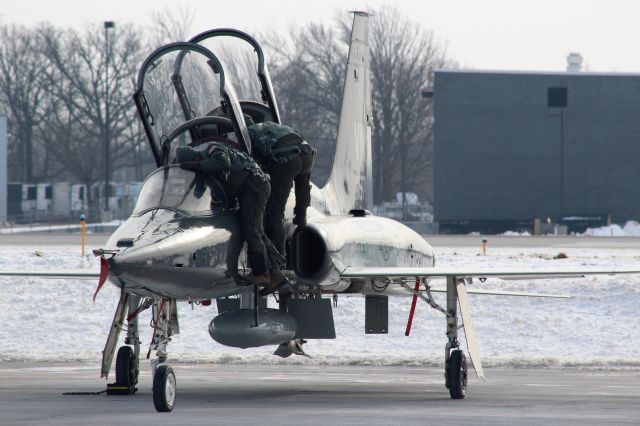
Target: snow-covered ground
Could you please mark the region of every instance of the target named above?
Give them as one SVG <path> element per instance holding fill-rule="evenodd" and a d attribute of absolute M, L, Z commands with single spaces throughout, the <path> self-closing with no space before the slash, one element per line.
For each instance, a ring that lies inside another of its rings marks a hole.
<path fill-rule="evenodd" d="M 74 231 L 79 232 L 81 225 L 79 224 L 74 224 L 52 225 L 38 224 L 36 225 L 23 225 L 0 227 L 0 234 L 15 234 L 29 232 L 59 232 Z M 93 228 L 115 228 L 124 222 L 121 220 L 113 220 L 108 222 L 88 223 L 85 226 L 90 233 Z"/>
<path fill-rule="evenodd" d="M 605 276 L 537 281 L 512 281 L 490 280 L 484 283 L 473 283 L 478 288 L 498 288 L 506 290 L 569 294 L 576 298 L 566 300 L 470 295 L 474 324 L 485 365 L 522 367 L 537 366 L 574 366 L 640 368 L 640 329 L 637 325 L 637 317 L 640 312 L 640 276 Z M 335 315 L 337 340 L 312 340 L 304 347 L 311 358 L 293 357 L 284 360 L 271 354 L 274 348 L 236 349 L 221 346 L 208 337 L 207 326 L 216 313 L 215 304 L 209 307 L 196 306 L 194 310 L 184 302 L 179 305 L 181 332 L 169 346 L 171 359 L 195 362 L 246 363 L 427 365 L 442 366 L 445 341 L 445 320 L 443 315 L 419 302 L 410 338 L 403 336 L 411 300 L 407 298 L 390 299 L 390 331 L 388 335 L 364 335 L 364 298 L 340 296 Z M 99 361 L 118 295 L 118 289 L 109 285 L 99 294 L 95 305 L 91 299 L 97 283 L 80 280 L 51 280 L 31 278 L 0 278 L 0 361 Z M 622 249 L 562 249 L 568 259 L 552 259 L 561 250 L 548 248 L 492 248 L 487 256 L 480 256 L 478 248 L 436 249 L 438 265 L 459 266 L 599 267 L 629 267 L 640 264 L 640 250 Z M 31 269 L 97 267 L 95 258 L 80 259 L 77 247 L 32 247 L 0 245 L 0 269 L 27 268 Z M 151 333 L 149 312 L 141 316 L 143 348 L 145 354 Z M 443 295 L 439 293 L 435 297 L 444 305 Z"/>

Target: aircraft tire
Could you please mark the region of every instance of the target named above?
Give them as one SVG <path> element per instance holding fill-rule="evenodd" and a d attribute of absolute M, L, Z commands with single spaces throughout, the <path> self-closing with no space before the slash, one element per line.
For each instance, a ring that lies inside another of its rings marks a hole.
<path fill-rule="evenodd" d="M 466 358 L 462 350 L 453 350 L 449 359 L 448 372 L 447 370 L 448 377 L 449 391 L 452 399 L 461 399 L 465 398 L 467 383 L 467 367 Z"/>
<path fill-rule="evenodd" d="M 176 390 L 176 382 L 175 375 L 172 368 L 167 365 L 161 365 L 156 370 L 153 380 L 153 399 L 155 408 L 159 412 L 169 412 L 173 410 L 175 404 Z"/>
<path fill-rule="evenodd" d="M 122 346 L 118 351 L 116 359 L 116 383 L 121 386 L 125 386 L 134 389 L 138 381 L 138 371 L 139 373 L 137 362 L 133 349 L 129 346 Z"/>

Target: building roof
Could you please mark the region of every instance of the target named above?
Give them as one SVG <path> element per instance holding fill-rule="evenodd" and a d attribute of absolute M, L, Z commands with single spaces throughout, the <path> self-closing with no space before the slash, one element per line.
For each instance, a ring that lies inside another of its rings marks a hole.
<path fill-rule="evenodd" d="M 556 71 L 531 71 L 509 70 L 493 70 L 471 69 L 435 69 L 434 73 L 448 73 L 471 74 L 486 74 L 525 75 L 538 75 L 561 76 L 599 76 L 622 77 L 640 77 L 640 72 L 636 73 L 622 72 L 600 72 L 582 71 L 578 72 Z"/>

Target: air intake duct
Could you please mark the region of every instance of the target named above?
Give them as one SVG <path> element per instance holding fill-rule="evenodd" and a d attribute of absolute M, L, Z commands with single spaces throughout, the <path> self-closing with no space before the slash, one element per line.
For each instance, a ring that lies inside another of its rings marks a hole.
<path fill-rule="evenodd" d="M 325 234 L 321 229 L 311 224 L 297 230 L 292 237 L 290 254 L 292 261 L 292 265 L 297 276 L 304 280 L 316 281 L 316 282 L 324 280 L 330 273 L 332 264 L 331 259 L 328 253 Z"/>

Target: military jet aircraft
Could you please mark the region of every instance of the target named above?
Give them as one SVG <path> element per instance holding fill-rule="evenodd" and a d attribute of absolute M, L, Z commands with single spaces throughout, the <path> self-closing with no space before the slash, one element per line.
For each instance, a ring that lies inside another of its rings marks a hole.
<path fill-rule="evenodd" d="M 294 232 L 289 214 L 288 274 L 292 283 L 279 291 L 279 309 L 268 309 L 254 286 L 248 286 L 242 275 L 248 274 L 235 201 L 227 198 L 219 182 L 182 169 L 174 163 L 175 147 L 189 144 L 196 147 L 204 141 L 222 140 L 248 152 L 252 151 L 243 113 L 251 116 L 254 121 L 281 121 L 262 48 L 252 36 L 233 29 L 208 30 L 187 42 L 172 43 L 155 50 L 141 65 L 134 99 L 158 168 L 145 180 L 132 216 L 121 225 L 103 248 L 94 251 L 101 259 L 101 271 L 0 271 L 0 275 L 20 275 L 99 279 L 97 292 L 107 279 L 122 290 L 103 353 L 101 377 L 108 377 L 122 328 L 127 334 L 116 355 L 115 384 L 108 386 L 109 393 L 134 393 L 137 385 L 141 343 L 138 328 L 138 313 L 152 308 L 153 336 L 147 357 L 156 352 L 152 360 L 154 405 L 158 411 L 171 411 L 175 406 L 176 388 L 175 374 L 167 362 L 170 337 L 179 333 L 177 302 L 185 301 L 207 305 L 216 300 L 219 313 L 208 326 L 212 338 L 223 345 L 244 348 L 273 345 L 276 355 L 303 354 L 304 339 L 336 338 L 331 301 L 322 295 L 357 294 L 366 296 L 366 333 L 387 333 L 387 296 L 410 296 L 422 300 L 444 316 L 446 326 L 445 365 L 445 384 L 454 399 L 464 398 L 467 386 L 467 360 L 460 346 L 458 330 L 463 327 L 471 362 L 480 378 L 484 376 L 471 321 L 468 293 L 519 295 L 523 293 L 466 289 L 472 278 L 556 278 L 594 274 L 639 273 L 640 269 L 618 270 L 483 270 L 435 266 L 434 251 L 424 238 L 401 223 L 370 214 L 372 198 L 371 135 L 372 116 L 367 13 L 355 12 L 332 172 L 324 188 L 313 186 L 308 225 Z M 446 305 L 441 306 L 432 295 L 431 278 L 446 278 Z M 294 204 L 293 193 L 286 209 L 290 214 Z M 548 294 L 526 294 L 539 297 L 556 297 Z"/>

